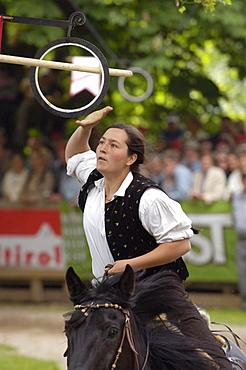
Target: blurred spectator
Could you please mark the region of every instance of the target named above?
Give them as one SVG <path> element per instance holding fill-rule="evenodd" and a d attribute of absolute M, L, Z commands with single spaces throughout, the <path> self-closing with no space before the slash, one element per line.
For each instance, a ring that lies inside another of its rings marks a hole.
<path fill-rule="evenodd" d="M 192 172 L 185 166 L 179 162 L 179 157 L 176 153 L 171 150 L 168 150 L 163 153 L 162 159 L 163 169 L 163 179 L 161 187 L 171 198 L 175 200 L 180 201 L 187 199 L 189 193 L 190 193 L 192 182 Z"/>
<path fill-rule="evenodd" d="M 208 138 L 200 140 L 200 150 L 201 154 L 212 154 L 213 150 L 213 145 L 212 141 Z"/>
<path fill-rule="evenodd" d="M 58 202 L 62 200 L 69 201 L 72 206 L 77 204 L 77 198 L 82 185 L 78 181 L 75 177 L 67 176 L 67 168 L 65 158 L 65 145 L 61 145 L 60 147 L 56 149 L 57 153 L 57 159 L 54 165 L 55 184 L 54 191 L 50 196 L 49 200 L 52 202 Z"/>
<path fill-rule="evenodd" d="M 20 199 L 22 203 L 27 204 L 33 204 L 38 202 L 42 202 L 48 200 L 54 189 L 55 179 L 53 174 L 47 167 L 47 159 L 44 153 L 40 150 L 33 150 L 30 156 L 30 162 L 31 168 L 29 171 L 26 182 L 24 185 L 24 189 L 21 195 Z"/>
<path fill-rule="evenodd" d="M 188 116 L 186 120 L 186 135 L 188 139 L 194 139 L 192 140 L 199 141 L 205 139 L 209 137 L 208 133 L 203 129 L 203 126 L 201 121 L 199 117 L 192 115 L 190 116 Z"/>
<path fill-rule="evenodd" d="M 61 146 L 65 144 L 65 141 L 63 133 L 59 131 L 56 131 L 52 132 L 49 138 L 49 145 L 52 151 L 55 155 L 57 158 L 56 152 L 57 154 L 57 150 L 59 150 Z"/>
<path fill-rule="evenodd" d="M 60 79 L 59 78 L 60 71 L 50 69 L 46 68 L 42 68 L 40 72 L 40 77 L 39 84 L 43 95 L 52 103 L 58 106 L 61 106 L 63 94 L 63 90 L 60 84 L 59 83 Z"/>
<path fill-rule="evenodd" d="M 240 121 L 236 121 L 234 127 L 235 127 L 234 132 L 235 130 L 235 136 L 234 136 L 236 144 L 236 147 L 241 144 L 246 144 L 246 139 L 245 126 L 245 122 L 242 120 L 238 120 Z"/>
<path fill-rule="evenodd" d="M 20 93 L 22 98 L 16 110 L 15 119 L 15 125 L 13 139 L 14 145 L 19 148 L 23 148 L 25 144 L 27 139 L 26 135 L 28 130 L 31 125 L 33 119 L 33 115 L 36 109 L 38 103 L 37 102 L 32 91 L 30 83 L 30 67 L 24 65 L 24 76 L 20 83 L 19 88 Z"/>
<path fill-rule="evenodd" d="M 44 147 L 43 137 L 42 133 L 38 130 L 33 128 L 34 129 L 29 129 L 27 134 L 28 134 L 26 142 L 26 147 L 25 145 L 24 152 L 27 157 L 28 156 L 35 150 L 39 150 L 43 147 Z"/>
<path fill-rule="evenodd" d="M 33 128 L 28 130 L 28 137 L 26 142 L 26 146 L 24 148 L 24 154 L 26 158 L 26 164 L 27 168 L 31 167 L 30 161 L 30 157 L 33 151 L 41 151 L 44 155 L 46 159 L 46 162 L 47 168 L 51 169 L 52 167 L 52 152 L 44 143 L 44 137 L 42 133 L 38 130 Z"/>
<path fill-rule="evenodd" d="M 246 168 L 241 170 L 241 174 L 242 190 L 238 191 L 233 194 L 232 200 L 232 204 L 234 223 L 234 227 L 237 233 L 238 238 L 236 246 L 236 258 L 238 270 L 238 276 L 239 290 L 242 300 L 242 309 L 246 312 Z"/>
<path fill-rule="evenodd" d="M 25 163 L 23 155 L 20 153 L 13 153 L 11 161 L 9 170 L 6 171 L 3 177 L 2 186 L 2 195 L 3 199 L 8 200 L 12 202 L 18 202 L 20 198 L 20 194 L 22 193 L 24 185 L 26 182 L 28 171 L 25 167 Z"/>
<path fill-rule="evenodd" d="M 49 149 L 51 157 L 50 164 L 50 169 L 51 169 L 53 173 L 60 164 L 60 157 L 58 153 L 61 147 L 64 146 L 65 141 L 64 136 L 62 132 L 54 131 L 56 132 L 51 133 L 51 134 L 49 138 Z"/>
<path fill-rule="evenodd" d="M 242 168 L 246 168 L 246 149 L 241 149 L 243 150 L 238 151 L 237 155 L 238 161 L 238 167 L 233 170 L 229 176 L 227 182 L 227 191 L 225 196 L 225 200 L 226 200 L 230 199 L 232 195 L 236 192 L 244 190 L 243 189 L 243 185 L 241 179 L 241 170 Z"/>
<path fill-rule="evenodd" d="M 235 146 L 230 144 L 227 139 L 219 139 L 215 145 L 214 150 L 217 153 L 223 153 L 227 154 L 234 150 Z"/>
<path fill-rule="evenodd" d="M 224 146 L 224 150 L 234 151 L 235 147 L 235 141 L 234 137 L 235 133 L 234 128 L 234 124 L 232 120 L 228 117 L 225 116 L 221 118 L 220 126 L 220 130 L 217 134 L 210 138 L 213 143 L 214 147 L 215 148 L 219 146 Z M 228 147 L 229 149 L 226 148 Z"/>
<path fill-rule="evenodd" d="M 4 143 L 0 143 L 0 181 L 1 183 L 4 174 L 9 168 L 10 164 L 11 156 L 12 153 L 10 149 Z"/>
<path fill-rule="evenodd" d="M 236 153 L 232 152 L 227 155 L 228 167 L 230 173 L 232 173 L 232 172 L 240 167 L 240 162 L 238 157 Z"/>
<path fill-rule="evenodd" d="M 63 89 L 60 83 L 61 79 L 61 71 L 43 68 L 40 71 L 39 86 L 42 93 L 48 101 L 56 106 L 66 108 L 62 105 L 64 104 L 63 97 Z M 39 104 L 39 117 L 36 117 L 35 127 L 39 129 L 45 136 L 49 136 L 53 131 L 57 131 L 60 126 L 61 128 L 62 118 L 58 117 L 50 113 Z"/>
<path fill-rule="evenodd" d="M 171 114 L 167 116 L 166 120 L 167 124 L 167 128 L 161 131 L 160 140 L 162 143 L 162 149 L 164 150 L 168 148 L 178 148 L 180 149 L 182 145 L 185 141 L 186 139 L 185 134 L 185 130 L 180 127 L 180 120 L 178 115 L 174 114 Z"/>
<path fill-rule="evenodd" d="M 228 157 L 227 153 L 223 152 L 219 152 L 215 153 L 215 164 L 225 172 L 227 178 L 229 176 L 230 172 L 228 162 Z"/>
<path fill-rule="evenodd" d="M 156 154 L 151 160 L 146 163 L 146 166 L 145 166 L 148 173 L 147 172 L 147 177 L 151 178 L 154 182 L 160 186 L 162 186 L 163 179 L 164 177 L 163 172 L 163 168 L 161 156 L 160 154 Z"/>
<path fill-rule="evenodd" d="M 211 204 L 213 202 L 218 200 L 222 200 L 226 189 L 226 175 L 222 169 L 214 165 L 214 161 L 211 154 L 204 154 L 200 157 L 202 169 L 201 171 L 196 171 L 194 174 L 192 190 L 189 197 L 192 200 L 196 200 L 198 199 L 203 201 L 207 204 Z"/>
<path fill-rule="evenodd" d="M 31 129 L 37 130 L 47 138 L 53 131 L 56 131 L 56 126 L 58 122 L 58 118 L 54 115 L 46 110 L 34 97 L 30 88 L 29 72 L 29 68 L 25 68 L 25 74 L 20 84 L 20 89 L 19 93 L 21 97 L 20 102 L 15 111 L 15 129 L 14 133 L 15 137 L 14 144 L 19 148 L 24 146 L 26 139 L 26 133 Z M 59 71 L 57 71 L 45 68 L 40 68 L 39 73 L 39 87 L 41 92 L 50 103 L 62 108 L 62 99 L 63 91 L 60 84 Z M 59 123 L 58 127 L 62 127 L 63 119 L 59 117 Z"/>
<path fill-rule="evenodd" d="M 182 163 L 184 165 L 192 172 L 196 171 L 201 170 L 200 155 L 200 146 L 198 141 L 194 139 L 188 139 L 184 145 L 184 147 L 181 164 Z"/>

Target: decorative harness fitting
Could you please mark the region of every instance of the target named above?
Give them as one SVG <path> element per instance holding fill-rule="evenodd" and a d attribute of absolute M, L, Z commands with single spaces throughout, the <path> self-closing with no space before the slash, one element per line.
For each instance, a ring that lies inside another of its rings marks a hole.
<path fill-rule="evenodd" d="M 93 302 L 89 305 L 76 305 L 75 304 L 74 309 L 81 309 L 81 312 L 85 315 L 83 316 L 88 317 L 90 313 L 93 309 L 104 308 L 112 308 L 120 310 L 123 314 L 125 318 L 121 341 L 114 361 L 112 365 L 111 370 L 115 369 L 121 353 L 122 353 L 122 349 L 125 337 L 127 338 L 130 347 L 134 354 L 135 359 L 137 367 L 137 370 L 140 370 L 139 361 L 138 358 L 138 354 L 135 348 L 130 320 L 130 312 L 127 310 L 122 308 L 120 305 L 116 304 L 107 303 L 103 304 L 94 304 Z M 147 350 L 147 355 L 144 362 L 143 367 L 140 369 L 144 370 L 147 360 L 148 355 L 148 351 Z"/>

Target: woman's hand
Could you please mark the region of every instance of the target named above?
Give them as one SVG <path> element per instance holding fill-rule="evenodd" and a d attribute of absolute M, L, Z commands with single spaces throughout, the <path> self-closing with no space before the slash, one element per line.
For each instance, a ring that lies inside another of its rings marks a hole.
<path fill-rule="evenodd" d="M 90 114 L 84 119 L 80 121 L 81 120 L 77 120 L 76 123 L 77 125 L 82 127 L 85 128 L 92 128 L 102 120 L 103 120 L 108 113 L 114 109 L 108 105 L 107 107 L 105 107 L 100 110 L 93 112 Z"/>
<path fill-rule="evenodd" d="M 105 268 L 105 272 L 107 275 L 111 275 L 117 273 L 122 272 L 124 271 L 127 264 L 131 265 L 131 260 L 129 259 L 125 260 L 118 260 L 111 264 L 106 266 Z"/>
<path fill-rule="evenodd" d="M 90 150 L 89 141 L 90 136 L 92 128 L 102 120 L 109 112 L 113 110 L 113 108 L 109 106 L 89 114 L 85 119 L 81 120 L 76 120 L 76 124 L 79 126 L 72 135 L 68 141 L 66 148 L 65 155 L 66 162 L 73 156 L 79 153 L 82 153 Z"/>

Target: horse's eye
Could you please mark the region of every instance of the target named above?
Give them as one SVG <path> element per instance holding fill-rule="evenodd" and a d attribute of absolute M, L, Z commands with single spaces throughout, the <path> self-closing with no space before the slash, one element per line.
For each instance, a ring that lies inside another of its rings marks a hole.
<path fill-rule="evenodd" d="M 118 333 L 118 329 L 116 328 L 111 328 L 108 335 L 110 337 L 115 337 Z"/>

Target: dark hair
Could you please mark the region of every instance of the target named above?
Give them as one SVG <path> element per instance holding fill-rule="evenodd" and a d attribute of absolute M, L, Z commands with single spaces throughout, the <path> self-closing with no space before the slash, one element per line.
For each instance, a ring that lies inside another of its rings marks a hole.
<path fill-rule="evenodd" d="M 127 124 L 121 123 L 115 123 L 111 125 L 110 125 L 107 130 L 111 128 L 116 128 L 121 129 L 125 131 L 128 137 L 126 141 L 126 142 L 128 149 L 128 155 L 137 154 L 137 158 L 135 162 L 132 164 L 130 168 L 132 172 L 140 172 L 140 165 L 141 165 L 145 162 L 146 152 L 146 144 L 145 139 L 141 132 L 135 127 Z"/>

